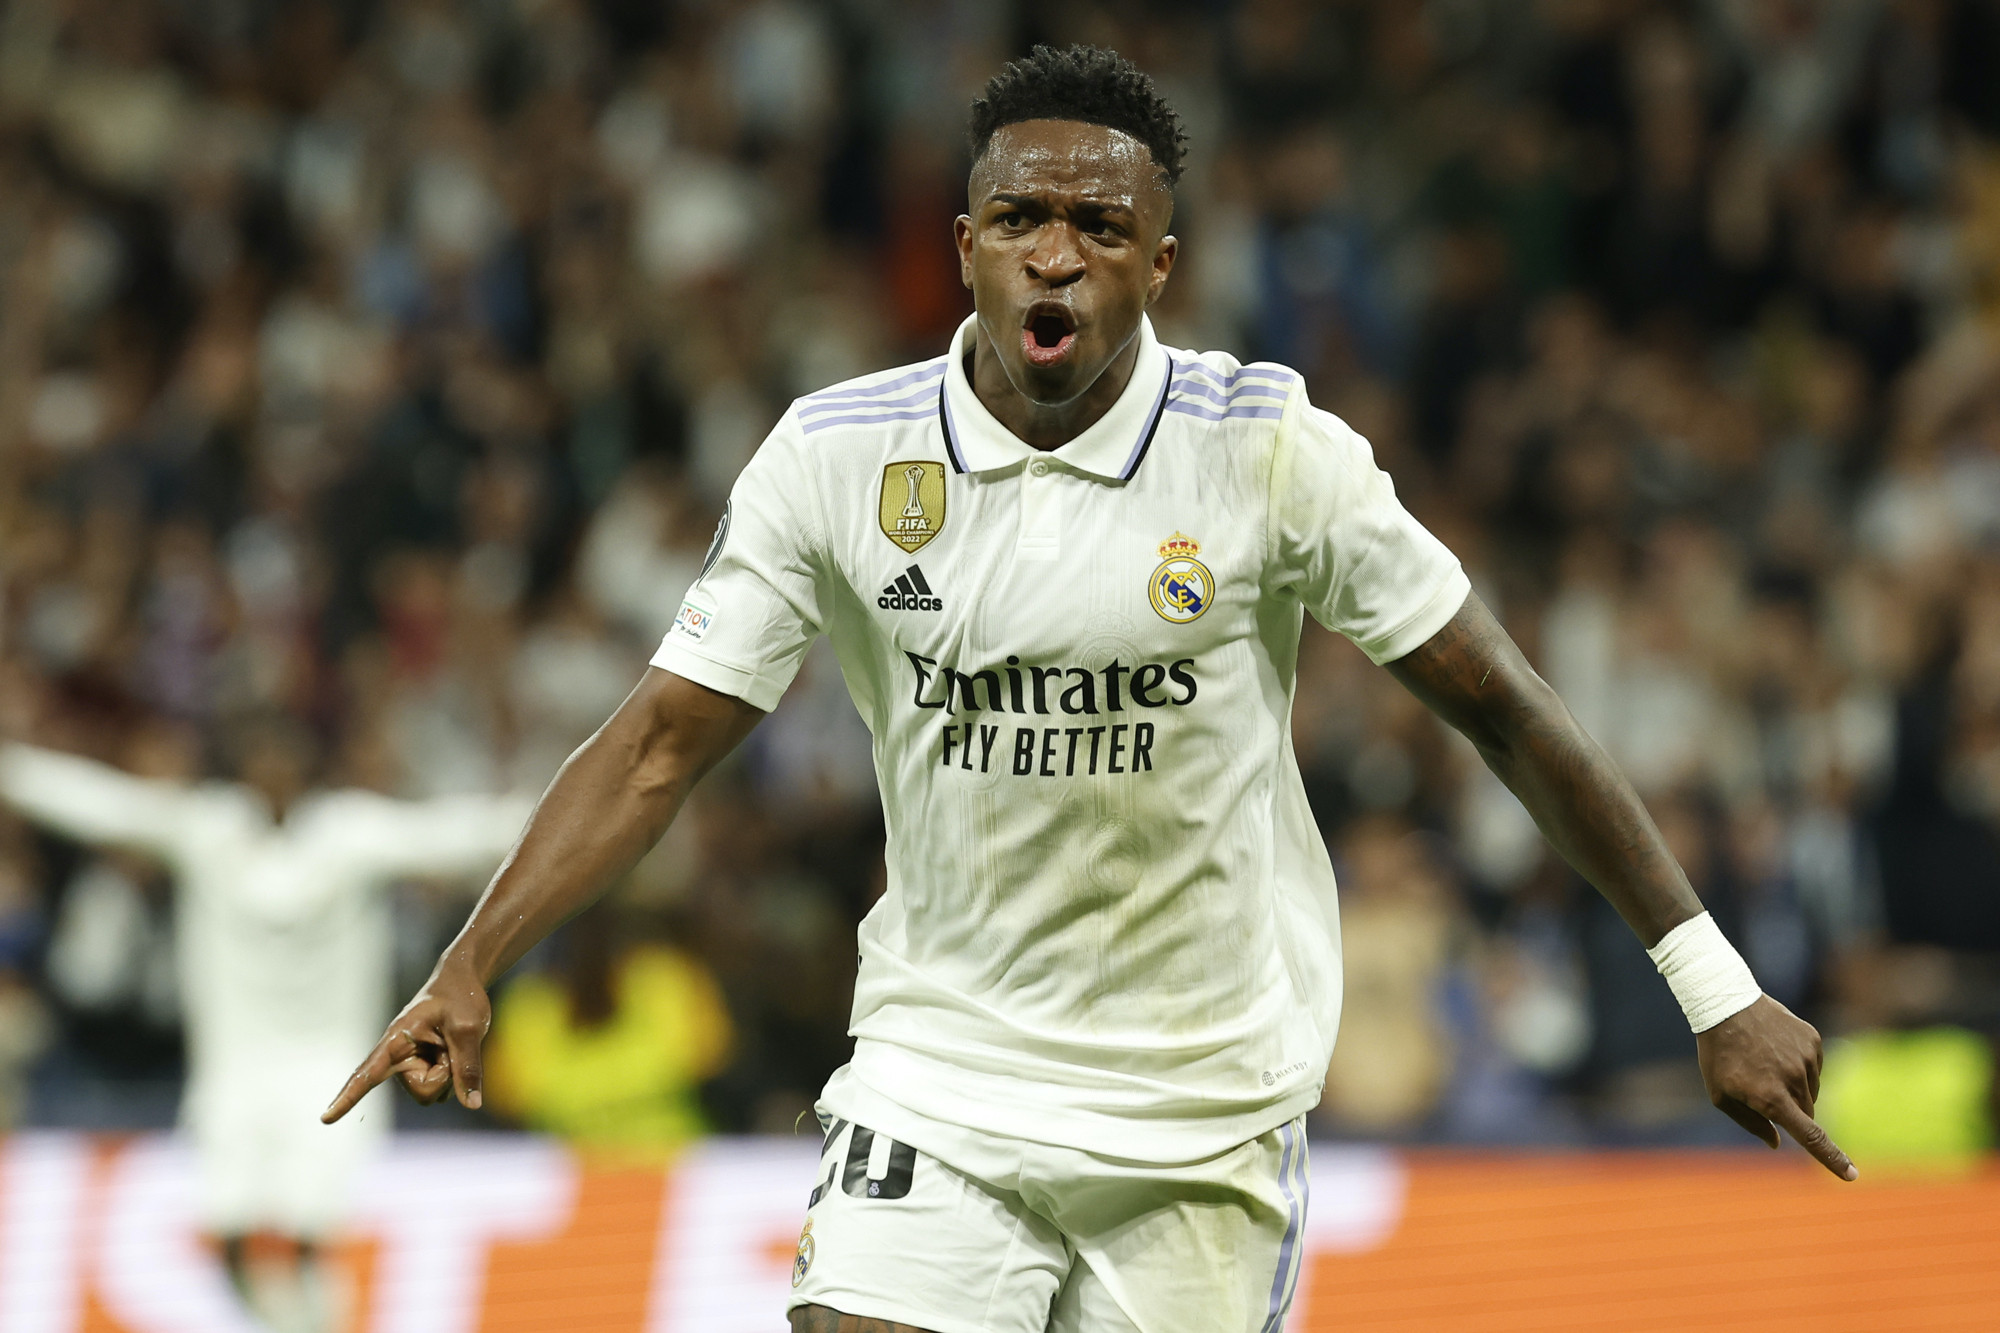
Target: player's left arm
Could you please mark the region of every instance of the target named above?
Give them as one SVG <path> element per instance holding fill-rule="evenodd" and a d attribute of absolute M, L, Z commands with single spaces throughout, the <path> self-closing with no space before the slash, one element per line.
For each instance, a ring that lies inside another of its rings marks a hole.
<path fill-rule="evenodd" d="M 1607 898 L 1649 949 L 1705 910 L 1628 780 L 1532 667 L 1475 593 L 1445 626 L 1418 648 L 1385 664 L 1404 686 L 1472 742 L 1485 762 L 1521 801 L 1554 848 Z M 1813 1120 L 1823 1052 L 1818 1032 L 1767 995 L 1696 1035 L 1701 1072 L 1713 1104 L 1775 1149 L 1781 1127 L 1836 1175 L 1854 1180 L 1856 1167 Z"/>
<path fill-rule="evenodd" d="M 377 875 L 466 879 L 489 874 L 514 846 L 534 810 L 534 799 L 518 793 L 506 795 L 458 795 L 419 800 L 398 800 L 366 794 L 353 800 L 343 832 L 351 851 Z"/>

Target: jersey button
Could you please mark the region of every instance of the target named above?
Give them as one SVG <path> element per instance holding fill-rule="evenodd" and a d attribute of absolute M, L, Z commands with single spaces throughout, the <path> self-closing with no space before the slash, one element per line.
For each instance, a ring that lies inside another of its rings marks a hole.
<path fill-rule="evenodd" d="M 1029 465 L 1031 473 L 1036 476 L 1042 476 L 1048 473 L 1050 466 L 1046 460 L 1036 460 Z"/>

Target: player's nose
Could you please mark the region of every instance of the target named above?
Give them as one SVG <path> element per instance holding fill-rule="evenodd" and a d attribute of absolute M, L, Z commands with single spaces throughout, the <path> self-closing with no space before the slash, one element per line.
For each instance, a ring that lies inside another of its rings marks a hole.
<path fill-rule="evenodd" d="M 1060 225 L 1043 228 L 1043 241 L 1029 255 L 1026 262 L 1027 271 L 1034 279 L 1052 287 L 1064 286 L 1082 276 L 1084 269 L 1082 250 L 1072 229 Z"/>

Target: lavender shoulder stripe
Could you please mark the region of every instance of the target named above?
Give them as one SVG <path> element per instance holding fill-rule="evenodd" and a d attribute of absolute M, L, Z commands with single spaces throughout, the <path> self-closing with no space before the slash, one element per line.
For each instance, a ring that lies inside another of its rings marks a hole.
<path fill-rule="evenodd" d="M 1198 373 L 1206 376 L 1219 387 L 1226 390 L 1233 387 L 1240 380 L 1254 382 L 1261 380 L 1288 386 L 1299 379 L 1298 373 L 1282 367 L 1255 363 L 1241 366 L 1234 372 L 1225 373 L 1198 360 L 1188 360 L 1175 362 L 1175 373 L 1180 374 Z"/>
<path fill-rule="evenodd" d="M 823 418 L 801 424 L 803 433 L 810 434 L 833 427 L 851 424 L 872 424 L 927 419 L 937 415 L 935 403 L 915 409 L 874 414 L 864 413 Z"/>
<path fill-rule="evenodd" d="M 1177 399 L 1168 403 L 1164 410 L 1214 422 L 1229 419 L 1259 418 L 1264 419 L 1277 419 L 1282 417 L 1285 409 L 1279 406 L 1262 406 L 1246 404 L 1236 405 L 1220 411 L 1198 402 Z"/>
<path fill-rule="evenodd" d="M 1218 390 L 1197 378 L 1181 378 L 1173 381 L 1171 387 L 1174 391 L 1197 395 L 1218 404 L 1226 405 L 1243 398 L 1260 398 L 1282 402 L 1290 394 L 1287 387 L 1259 382 L 1247 383 L 1227 392 Z"/>
<path fill-rule="evenodd" d="M 902 407 L 925 401 L 934 396 L 934 383 L 921 385 L 913 391 L 899 396 L 884 396 L 829 399 L 820 401 L 803 400 L 799 413 L 801 420 L 812 416 L 865 407 Z"/>
<path fill-rule="evenodd" d="M 922 380 L 934 380 L 944 373 L 944 358 L 940 357 L 931 362 L 921 365 L 901 376 L 878 384 L 857 386 L 850 382 L 835 386 L 805 396 L 801 401 L 813 402 L 826 401 L 838 401 L 845 397 L 866 397 L 889 393 Z"/>
<path fill-rule="evenodd" d="M 1205 374 L 1220 385 L 1232 385 L 1241 380 L 1263 379 L 1281 383 L 1289 383 L 1299 378 L 1297 372 L 1285 367 L 1270 363 L 1251 363 L 1239 365 L 1235 370 L 1225 372 L 1203 361 L 1197 359 L 1178 363 L 1180 371 Z"/>

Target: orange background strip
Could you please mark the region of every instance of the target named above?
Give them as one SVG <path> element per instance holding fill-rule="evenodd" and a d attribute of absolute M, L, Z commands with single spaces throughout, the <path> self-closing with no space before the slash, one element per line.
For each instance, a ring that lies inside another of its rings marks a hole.
<path fill-rule="evenodd" d="M 1827 1178 L 1799 1155 L 1703 1154 L 1488 1155 L 1433 1152 L 1399 1156 L 1405 1187 L 1394 1223 L 1367 1250 L 1312 1255 L 1289 1325 L 1293 1333 L 1416 1330 L 1486 1333 L 1521 1330 L 1759 1330 L 1763 1333 L 1878 1333 L 1890 1330 L 2000 1330 L 2000 1163 L 1953 1179 L 1894 1178 L 1877 1171 L 1851 1187 Z M 493 1244 L 484 1254 L 481 1308 L 459 1326 L 482 1333 L 588 1329 L 595 1333 L 642 1333 L 670 1287 L 716 1279 L 699 1265 L 661 1260 L 661 1223 L 675 1214 L 673 1173 L 583 1167 L 573 1212 L 547 1241 Z M 754 1226 L 736 1232 L 752 1282 L 725 1295 L 733 1328 L 778 1332 L 801 1199 L 786 1172 L 765 1173 L 751 1191 L 785 1182 Z M 346 1247 L 354 1306 L 349 1333 L 367 1329 L 380 1245 L 366 1239 Z M 109 1316 L 90 1273 L 79 1284 L 78 1333 L 135 1333 Z M 101 1139 L 91 1146 L 99 1179 L 126 1145 Z M 728 1172 L 709 1183 L 733 1191 Z"/>
<path fill-rule="evenodd" d="M 1295 1332 L 1446 1328 L 1456 1333 L 1574 1329 L 1643 1330 L 1740 1328 L 1835 1331 L 2000 1329 L 2000 1168 L 1958 1180 L 1871 1179 L 1845 1186 L 1795 1159 L 1765 1162 L 1733 1156 L 1638 1154 L 1493 1158 L 1444 1155 L 1414 1156 L 1402 1220 L 1383 1245 L 1364 1254 L 1317 1256 L 1290 1325 Z"/>

